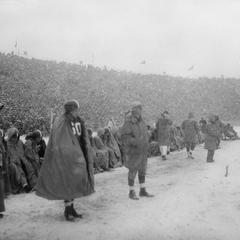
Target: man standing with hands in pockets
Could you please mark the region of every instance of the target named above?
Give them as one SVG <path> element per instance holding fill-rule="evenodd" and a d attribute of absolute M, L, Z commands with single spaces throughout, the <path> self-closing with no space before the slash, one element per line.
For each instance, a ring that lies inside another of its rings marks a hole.
<path fill-rule="evenodd" d="M 129 194 L 129 198 L 133 200 L 140 200 L 136 195 L 134 188 L 134 184 L 135 178 L 138 172 L 138 177 L 140 185 L 140 189 L 139 196 L 142 197 L 154 197 L 146 191 L 145 184 L 145 180 L 147 165 L 148 143 L 148 138 L 147 127 L 142 117 L 142 104 L 139 102 L 134 102 L 131 110 L 126 114 L 124 123 L 120 130 L 121 137 L 126 154 L 126 161 L 125 166 L 129 169 L 128 176 Z"/>

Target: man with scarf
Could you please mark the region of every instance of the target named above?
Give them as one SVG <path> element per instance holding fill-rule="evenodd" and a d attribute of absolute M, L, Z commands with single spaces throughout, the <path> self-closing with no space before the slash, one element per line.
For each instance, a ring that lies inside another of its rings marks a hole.
<path fill-rule="evenodd" d="M 41 197 L 51 200 L 64 200 L 65 206 L 64 216 L 67 221 L 73 221 L 77 218 L 82 218 L 82 215 L 77 213 L 74 207 L 73 199 L 89 195 L 94 192 L 93 161 L 90 150 L 90 145 L 85 124 L 79 113 L 79 103 L 75 100 L 69 100 L 64 105 L 64 113 L 54 124 L 51 132 L 44 159 L 39 175 L 38 182 L 36 188 L 36 194 Z"/>
<path fill-rule="evenodd" d="M 128 176 L 129 194 L 129 198 L 135 200 L 140 200 L 136 195 L 134 188 L 134 184 L 135 178 L 138 172 L 138 177 L 140 185 L 140 190 L 139 195 L 142 197 L 154 197 L 146 191 L 145 184 L 145 179 L 147 166 L 148 146 L 148 136 L 147 127 L 145 123 L 142 118 L 142 106 L 140 102 L 134 102 L 131 111 L 126 114 L 124 123 L 120 130 L 121 137 L 122 139 L 126 154 L 126 159 L 125 166 L 129 169 Z"/>

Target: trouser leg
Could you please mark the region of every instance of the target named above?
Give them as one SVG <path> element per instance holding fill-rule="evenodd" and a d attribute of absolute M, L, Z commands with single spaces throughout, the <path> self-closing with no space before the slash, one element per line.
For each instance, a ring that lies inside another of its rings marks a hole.
<path fill-rule="evenodd" d="M 26 175 L 26 176 L 28 180 L 29 184 L 32 188 L 35 187 L 35 186 L 37 182 L 37 177 L 33 167 L 31 163 L 26 160 L 21 162 L 23 163 L 22 164 L 24 168 Z"/>
<path fill-rule="evenodd" d="M 207 158 L 207 162 L 213 162 L 214 161 L 213 158 L 214 154 L 214 150 L 208 150 Z"/>
<path fill-rule="evenodd" d="M 137 170 L 133 169 L 135 170 L 129 169 L 128 176 L 128 184 L 130 188 L 130 190 L 132 190 L 134 186 L 134 183 L 137 172 Z"/>
<path fill-rule="evenodd" d="M 3 179 L 2 170 L 0 166 L 0 213 L 5 211 L 4 198 L 4 177 Z"/>
<path fill-rule="evenodd" d="M 138 178 L 140 186 L 140 187 L 144 187 L 145 181 L 146 172 L 147 166 L 147 160 L 146 160 L 144 161 L 143 161 L 138 171 Z"/>
<path fill-rule="evenodd" d="M 191 143 L 190 149 L 192 150 L 190 151 L 194 151 L 196 145 L 194 144 L 196 143 Z"/>
<path fill-rule="evenodd" d="M 185 143 L 187 152 L 191 151 L 190 150 L 190 144 L 189 143 Z"/>
<path fill-rule="evenodd" d="M 169 146 L 160 146 L 161 157 L 162 156 L 164 158 L 166 158 L 168 147 Z"/>

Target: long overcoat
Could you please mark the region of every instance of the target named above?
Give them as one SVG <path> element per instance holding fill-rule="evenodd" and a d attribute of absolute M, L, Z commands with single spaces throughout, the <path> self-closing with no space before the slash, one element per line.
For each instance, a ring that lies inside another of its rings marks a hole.
<path fill-rule="evenodd" d="M 183 122 L 181 126 L 183 131 L 184 137 L 184 142 L 187 143 L 192 143 L 196 144 L 198 141 L 199 132 L 199 128 L 196 120 L 192 119 L 188 119 L 184 121 Z"/>
<path fill-rule="evenodd" d="M 219 132 L 218 126 L 214 123 L 208 123 L 204 132 L 205 134 L 205 148 L 209 150 L 216 150 L 218 146 L 218 142 Z"/>
<path fill-rule="evenodd" d="M 169 119 L 164 118 L 160 118 L 157 122 L 156 124 L 157 134 L 157 139 L 160 145 L 165 146 L 170 146 L 171 142 L 171 129 L 172 121 Z"/>
<path fill-rule="evenodd" d="M 141 166 L 147 162 L 148 150 L 148 136 L 147 127 L 145 123 L 142 119 L 138 120 L 130 113 L 129 114 L 125 119 L 125 121 L 123 125 L 120 129 L 120 133 L 123 144 L 124 149 L 125 151 L 126 159 L 125 166 L 130 170 L 138 170 Z"/>
<path fill-rule="evenodd" d="M 71 120 L 67 115 L 63 114 L 55 123 L 51 132 L 44 159 L 39 175 L 38 182 L 36 188 L 36 194 L 41 197 L 51 200 L 69 200 L 88 195 L 94 192 L 93 159 L 91 153 L 89 140 L 83 119 L 80 119 L 76 122 Z"/>

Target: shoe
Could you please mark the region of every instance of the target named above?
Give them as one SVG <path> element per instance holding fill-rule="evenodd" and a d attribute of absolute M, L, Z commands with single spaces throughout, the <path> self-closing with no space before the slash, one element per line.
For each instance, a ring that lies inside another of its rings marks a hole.
<path fill-rule="evenodd" d="M 73 217 L 78 218 L 82 218 L 83 217 L 82 214 L 77 213 L 77 212 L 74 208 L 73 202 L 71 205 L 71 210 Z"/>
<path fill-rule="evenodd" d="M 213 163 L 215 161 L 213 160 L 207 160 L 207 163 Z"/>
<path fill-rule="evenodd" d="M 136 195 L 135 191 L 134 190 L 130 190 L 129 193 L 129 198 L 133 200 L 139 200 L 139 199 Z"/>
<path fill-rule="evenodd" d="M 32 189 L 29 185 L 25 185 L 23 188 L 26 193 L 32 192 L 31 191 Z"/>
<path fill-rule="evenodd" d="M 72 222 L 75 220 L 75 219 L 72 213 L 72 209 L 71 206 L 66 206 L 65 208 L 64 215 L 66 220 Z"/>
<path fill-rule="evenodd" d="M 162 160 L 165 160 L 163 161 L 167 160 L 166 156 L 162 156 Z"/>
<path fill-rule="evenodd" d="M 4 215 L 2 214 L 0 214 L 0 219 L 4 217 Z"/>
<path fill-rule="evenodd" d="M 154 195 L 148 193 L 145 188 L 140 188 L 139 196 L 142 197 L 154 197 Z"/>

